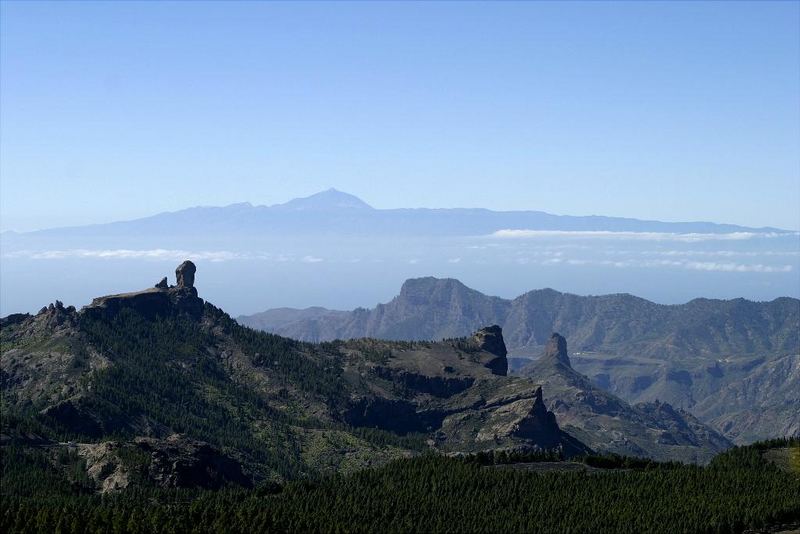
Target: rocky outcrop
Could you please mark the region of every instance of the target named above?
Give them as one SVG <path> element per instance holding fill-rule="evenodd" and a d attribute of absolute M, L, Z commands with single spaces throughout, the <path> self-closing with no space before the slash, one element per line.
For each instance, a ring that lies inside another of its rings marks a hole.
<path fill-rule="evenodd" d="M 83 308 L 82 312 L 90 316 L 99 316 L 107 319 L 113 317 L 123 309 L 131 309 L 144 316 L 150 318 L 177 313 L 187 313 L 197 318 L 203 313 L 204 301 L 198 297 L 197 290 L 194 286 L 196 267 L 192 262 L 187 260 L 176 268 L 177 286 L 168 287 L 166 276 L 153 288 L 141 291 L 100 297 L 93 299 L 91 304 Z"/>
<path fill-rule="evenodd" d="M 691 461 L 702 463 L 731 445 L 726 439 L 696 420 L 689 414 L 673 408 L 665 403 L 632 406 L 621 399 L 597 387 L 587 377 L 570 368 L 566 340 L 555 332 L 550 338 L 543 355 L 526 369 L 529 376 L 546 385 L 545 392 L 546 400 L 563 429 L 596 451 L 633 456 L 645 456 L 662 461 L 670 460 Z"/>
<path fill-rule="evenodd" d="M 507 349 L 502 334 L 502 328 L 496 324 L 491 326 L 482 328 L 473 335 L 473 340 L 476 344 L 478 349 L 489 353 L 497 357 L 490 359 L 483 365 L 491 370 L 493 374 L 506 376 L 508 371 Z"/>
<path fill-rule="evenodd" d="M 534 396 L 533 404 L 528 413 L 515 424 L 510 434 L 516 437 L 537 439 L 546 448 L 555 447 L 560 441 L 560 431 L 554 413 L 547 410 L 543 400 L 542 387 L 537 387 Z"/>
<path fill-rule="evenodd" d="M 193 488 L 218 489 L 227 486 L 252 487 L 252 482 L 243 472 L 241 465 L 205 442 L 190 439 L 184 435 L 174 434 L 165 439 L 139 437 L 132 441 L 106 441 L 98 443 L 69 444 L 68 448 L 76 448 L 78 453 L 86 462 L 87 474 L 101 494 L 123 490 L 132 484 L 145 482 L 162 488 Z"/>
<path fill-rule="evenodd" d="M 148 318 L 153 318 L 161 315 L 165 315 L 171 310 L 171 300 L 168 291 L 157 288 L 141 291 L 93 298 L 92 303 L 82 309 L 82 313 L 91 317 L 101 317 L 110 319 L 117 315 L 122 309 L 130 309 Z"/>
<path fill-rule="evenodd" d="M 562 364 L 569 368 L 571 368 L 570 360 L 568 356 L 566 339 L 558 333 L 553 333 L 547 343 L 542 357 Z"/>
<path fill-rule="evenodd" d="M 150 454 L 149 478 L 159 486 L 166 488 L 193 488 L 216 489 L 230 485 L 252 487 L 252 482 L 244 475 L 240 463 L 224 455 L 208 443 L 190 439 L 183 435 L 175 434 L 164 440 L 149 438 L 137 438 L 135 442 L 138 448 Z"/>
<path fill-rule="evenodd" d="M 176 268 L 176 273 L 177 287 L 181 288 L 185 287 L 190 288 L 194 287 L 194 282 L 196 270 L 196 267 L 193 262 L 186 260 Z"/>
<path fill-rule="evenodd" d="M 0 320 L 0 326 L 5 336 L 4 341 L 10 341 L 27 337 L 69 336 L 73 334 L 77 324 L 78 315 L 74 306 L 64 306 L 61 301 L 57 301 L 41 308 L 36 315 L 26 314 L 13 314 Z"/>
<path fill-rule="evenodd" d="M 29 313 L 17 313 L 15 314 L 11 314 L 6 317 L 0 319 L 0 329 L 24 322 L 32 317 Z"/>

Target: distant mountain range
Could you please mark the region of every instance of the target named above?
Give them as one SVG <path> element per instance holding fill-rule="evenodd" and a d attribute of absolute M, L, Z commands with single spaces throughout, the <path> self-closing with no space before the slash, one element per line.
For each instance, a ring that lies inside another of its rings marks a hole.
<path fill-rule="evenodd" d="M 800 295 L 800 283 L 795 275 L 800 266 L 800 233 L 709 222 L 664 222 L 612 217 L 555 215 L 541 211 L 495 211 L 477 208 L 451 209 L 376 209 L 354 196 L 333 189 L 268 207 L 242 203 L 221 207 L 196 207 L 132 220 L 18 233 L 2 233 L 3 276 L 0 280 L 0 312 L 33 311 L 40 301 L 60 296 L 71 303 L 87 303 L 99 286 L 109 293 L 125 289 L 112 283 L 118 278 L 146 281 L 147 262 L 172 262 L 188 258 L 215 263 L 207 274 L 209 295 L 236 313 L 259 310 L 268 301 L 277 304 L 318 304 L 340 309 L 383 300 L 403 280 L 427 274 L 456 277 L 506 295 L 519 294 L 537 280 L 537 285 L 591 293 L 626 291 L 663 302 L 687 299 L 704 289 L 709 296 L 741 295 L 758 299 Z M 248 290 L 224 290 L 231 279 L 247 280 Z M 557 209 L 570 210 L 568 198 Z M 69 273 L 69 283 L 65 284 L 61 273 Z"/>
<path fill-rule="evenodd" d="M 313 308 L 302 310 L 281 308 L 238 318 L 240 323 L 274 333 L 310 341 L 372 337 L 401 340 L 436 339 L 460 336 L 482 324 L 501 324 L 511 354 L 520 358 L 538 355 L 554 330 L 563 334 L 574 348 L 573 366 L 603 388 L 632 403 L 662 401 L 687 409 L 731 438 L 744 443 L 760 438 L 800 433 L 800 300 L 786 297 L 767 302 L 697 299 L 681 305 L 661 305 L 627 294 L 584 297 L 547 289 L 531 291 L 512 300 L 487 296 L 452 279 L 428 278 L 406 280 L 397 298 L 369 310 L 338 311 Z M 529 374 L 532 367 L 521 367 L 520 374 Z"/>
<path fill-rule="evenodd" d="M 274 235 L 335 234 L 357 236 L 398 235 L 453 236 L 484 235 L 506 229 L 552 231 L 653 232 L 682 233 L 730 233 L 734 232 L 781 233 L 786 231 L 774 228 L 752 228 L 735 225 L 706 222 L 665 222 L 614 217 L 556 215 L 540 211 L 495 211 L 477 208 L 437 209 L 375 209 L 357 197 L 334 189 L 330 189 L 313 195 L 270 206 L 255 206 L 249 203 L 241 203 L 220 207 L 195 207 L 174 212 L 167 212 L 135 220 L 43 230 L 23 234 L 5 233 L 6 237 L 18 236 L 37 237 L 114 237 L 154 235 L 216 236 L 234 232 L 238 235 Z"/>
<path fill-rule="evenodd" d="M 318 342 L 336 339 L 375 337 L 387 339 L 437 339 L 463 335 L 481 324 L 501 324 L 511 353 L 519 356 L 539 354 L 553 331 L 563 332 L 577 351 L 653 357 L 678 357 L 685 355 L 751 354 L 757 353 L 784 354 L 800 348 L 800 300 L 786 297 L 767 302 L 754 302 L 743 299 L 727 300 L 696 299 L 681 305 L 661 305 L 627 294 L 584 297 L 548 289 L 533 290 L 511 300 L 484 295 L 454 279 L 427 277 L 406 280 L 397 297 L 372 309 L 359 308 L 349 312 L 314 307 L 303 310 L 282 308 L 237 318 L 243 324 L 303 340 Z"/>

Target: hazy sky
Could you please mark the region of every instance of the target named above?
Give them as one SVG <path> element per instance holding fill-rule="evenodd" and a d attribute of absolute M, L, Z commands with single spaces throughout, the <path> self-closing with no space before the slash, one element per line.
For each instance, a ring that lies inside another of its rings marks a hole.
<path fill-rule="evenodd" d="M 19 230 L 129 218 L 196 205 L 218 205 L 241 201 L 270 204 L 334 187 L 360 196 L 375 207 L 440 207 L 479 206 L 497 209 L 536 209 L 565 214 L 601 214 L 672 220 L 701 220 L 800 229 L 800 6 L 797 2 L 669 3 L 319 3 L 106 2 L 66 3 L 3 2 L 0 11 L 0 227 Z"/>

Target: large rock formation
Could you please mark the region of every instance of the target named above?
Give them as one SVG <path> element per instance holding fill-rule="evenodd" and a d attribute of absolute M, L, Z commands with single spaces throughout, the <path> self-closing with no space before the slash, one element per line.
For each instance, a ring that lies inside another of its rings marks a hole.
<path fill-rule="evenodd" d="M 84 308 L 82 312 L 90 315 L 109 317 L 116 315 L 122 309 L 129 308 L 147 317 L 151 317 L 175 313 L 187 313 L 198 318 L 202 313 L 204 304 L 202 299 L 198 298 L 197 290 L 194 286 L 196 267 L 193 262 L 186 260 L 176 270 L 177 286 L 168 286 L 165 277 L 153 288 L 141 291 L 100 297 L 93 299 L 92 303 Z"/>
<path fill-rule="evenodd" d="M 196 267 L 193 262 L 186 260 L 176 268 L 176 275 L 177 287 L 180 288 L 186 287 L 190 288 L 194 287 L 194 282 L 196 270 Z"/>
<path fill-rule="evenodd" d="M 544 392 L 545 400 L 557 418 L 561 428 L 596 451 L 636 456 L 646 456 L 660 460 L 672 460 L 704 462 L 731 445 L 725 438 L 702 424 L 688 413 L 674 409 L 666 403 L 655 405 L 630 405 L 623 400 L 595 386 L 588 378 L 571 368 L 565 337 L 553 332 L 542 356 L 526 369 L 526 374 L 546 386 Z"/>
<path fill-rule="evenodd" d="M 555 417 L 544 405 L 541 387 L 533 380 L 507 376 L 506 349 L 500 326 L 483 327 L 468 338 L 406 344 L 367 339 L 351 341 L 340 346 L 344 354 L 362 352 L 374 354 L 369 360 L 351 359 L 344 372 L 348 380 L 362 381 L 369 386 L 369 394 L 351 398 L 342 415 L 347 423 L 354 426 L 378 428 L 401 434 L 414 433 L 427 433 L 438 450 L 449 452 L 476 452 L 499 447 L 546 450 L 559 448 L 568 456 L 585 453 L 590 449 L 560 429 Z"/>
<path fill-rule="evenodd" d="M 537 387 L 534 394 L 533 404 L 527 415 L 516 423 L 512 431 L 512 435 L 520 437 L 541 437 L 538 439 L 552 440 L 552 444 L 546 446 L 553 447 L 559 443 L 559 428 L 554 414 L 546 408 L 543 398 L 542 387 Z"/>
<path fill-rule="evenodd" d="M 570 360 L 568 356 L 566 339 L 558 333 L 553 333 L 547 343 L 542 357 L 553 360 L 566 366 L 571 368 Z"/>
<path fill-rule="evenodd" d="M 484 365 L 491 370 L 493 374 L 506 376 L 508 369 L 507 350 L 504 341 L 501 327 L 496 324 L 491 326 L 482 328 L 473 335 L 473 340 L 477 345 L 480 351 L 484 351 L 496 356 L 485 363 Z"/>

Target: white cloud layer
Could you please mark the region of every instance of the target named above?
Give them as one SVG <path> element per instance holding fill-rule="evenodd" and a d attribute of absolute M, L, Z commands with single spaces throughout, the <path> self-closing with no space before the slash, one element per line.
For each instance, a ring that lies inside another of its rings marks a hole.
<path fill-rule="evenodd" d="M 603 251 L 615 257 L 611 259 L 603 259 L 568 256 L 564 251 L 539 250 L 521 251 L 505 259 L 520 265 L 556 266 L 560 265 L 623 268 L 673 268 L 712 272 L 767 273 L 789 273 L 795 268 L 791 265 L 737 262 L 730 256 L 776 256 L 783 253 L 772 253 L 765 251 L 751 254 L 725 251 L 642 251 L 637 253 L 633 251 Z M 142 260 L 179 262 L 186 259 L 197 261 L 220 262 L 250 260 L 284 263 L 291 262 L 314 264 L 325 262 L 360 262 L 361 258 L 340 260 L 323 258 L 312 255 L 299 255 L 279 253 L 217 251 L 192 251 L 177 249 L 70 249 L 37 251 L 25 250 L 6 254 L 4 258 L 21 258 L 39 260 L 89 259 L 102 260 Z M 460 257 L 445 258 L 448 264 L 474 263 L 479 264 L 492 264 L 492 258 L 478 257 L 467 259 Z M 406 264 L 416 265 L 422 261 L 418 258 L 405 259 Z M 372 258 L 372 262 L 389 261 L 384 258 Z M 502 256 L 493 261 L 503 261 Z M 691 257 L 696 254 L 704 257 Z"/>
<path fill-rule="evenodd" d="M 582 231 L 548 230 L 502 229 L 493 233 L 488 237 L 504 239 L 531 239 L 562 238 L 593 239 L 639 240 L 650 241 L 673 241 L 690 243 L 706 241 L 738 241 L 759 238 L 769 238 L 799 235 L 798 233 L 778 233 L 772 232 L 768 233 L 746 232 L 716 233 L 682 233 L 658 232 L 608 231 Z"/>
<path fill-rule="evenodd" d="M 181 261 L 188 259 L 196 261 L 223 262 L 241 260 L 262 260 L 282 263 L 287 262 L 318 263 L 323 262 L 323 258 L 310 255 L 306 255 L 299 258 L 292 254 L 251 253 L 247 252 L 217 251 L 192 251 L 177 249 L 68 249 L 64 250 L 52 250 L 38 251 L 24 250 L 5 254 L 4 258 L 20 258 L 42 260 L 86 259 L 113 260 Z"/>
<path fill-rule="evenodd" d="M 607 260 L 575 259 L 569 259 L 564 262 L 569 265 L 580 266 L 589 265 L 622 268 L 681 268 L 700 271 L 732 272 L 749 273 L 787 273 L 793 270 L 792 265 L 777 265 L 749 264 L 730 262 L 704 262 L 681 260 L 638 260 L 634 259 L 617 261 Z M 553 265 L 552 261 L 539 262 L 543 265 Z"/>
<path fill-rule="evenodd" d="M 246 259 L 248 255 L 227 251 L 201 251 L 197 252 L 173 249 L 148 249 L 144 250 L 126 249 L 71 249 L 65 250 L 30 251 L 26 250 L 7 254 L 6 258 L 21 258 L 51 260 L 78 258 L 89 259 L 136 259 L 174 261 L 181 261 L 187 259 L 217 262 L 241 259 Z"/>

